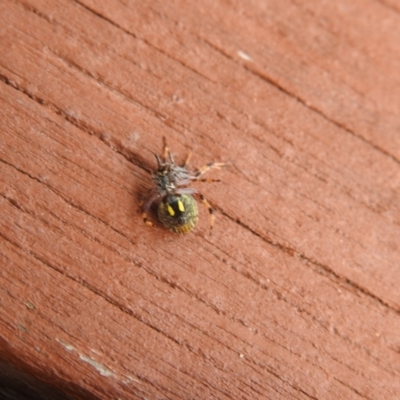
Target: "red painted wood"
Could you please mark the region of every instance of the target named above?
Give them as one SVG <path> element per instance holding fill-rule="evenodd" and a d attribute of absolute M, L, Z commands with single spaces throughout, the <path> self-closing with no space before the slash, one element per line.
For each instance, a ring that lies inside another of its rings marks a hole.
<path fill-rule="evenodd" d="M 0 137 L 0 358 L 7 364 L 75 398 L 126 399 L 398 399 L 400 395 L 400 194 L 400 74 L 400 18 L 395 1 L 322 2 L 318 1 L 182 2 L 8 1 L 0 3 L 0 110 L 2 125 Z M 217 211 L 213 235 L 209 236 L 207 211 L 200 204 L 200 220 L 193 234 L 178 236 L 159 226 L 145 227 L 137 210 L 140 199 L 152 185 L 148 171 L 155 166 L 154 153 L 160 153 L 164 134 L 178 162 L 191 150 L 193 167 L 212 161 L 228 162 L 230 167 L 208 174 L 222 182 L 197 184 Z"/>

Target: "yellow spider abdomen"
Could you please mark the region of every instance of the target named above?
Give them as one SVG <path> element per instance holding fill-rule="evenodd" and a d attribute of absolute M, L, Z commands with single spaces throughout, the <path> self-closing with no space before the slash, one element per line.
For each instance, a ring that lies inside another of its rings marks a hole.
<path fill-rule="evenodd" d="M 163 226 L 172 231 L 178 233 L 189 233 L 195 226 L 198 219 L 198 208 L 195 200 L 192 196 L 185 194 L 180 195 L 170 195 L 165 197 L 160 203 L 158 207 L 158 216 Z"/>

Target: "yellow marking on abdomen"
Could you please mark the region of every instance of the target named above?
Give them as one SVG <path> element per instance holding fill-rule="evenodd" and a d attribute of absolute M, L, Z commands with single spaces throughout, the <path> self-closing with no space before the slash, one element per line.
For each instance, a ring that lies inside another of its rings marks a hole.
<path fill-rule="evenodd" d="M 185 210 L 185 208 L 183 202 L 180 200 L 178 200 L 178 207 L 181 212 L 184 212 Z"/>
<path fill-rule="evenodd" d="M 175 212 L 172 207 L 168 204 L 166 206 L 168 212 L 170 216 L 174 216 L 175 214 Z"/>

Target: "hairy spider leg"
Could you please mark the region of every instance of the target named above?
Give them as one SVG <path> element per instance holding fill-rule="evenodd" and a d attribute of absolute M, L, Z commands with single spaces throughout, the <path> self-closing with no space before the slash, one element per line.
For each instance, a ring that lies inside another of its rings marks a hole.
<path fill-rule="evenodd" d="M 154 190 L 149 190 L 152 191 L 153 191 L 153 193 L 151 197 L 145 203 L 142 201 L 140 202 L 140 206 L 142 211 L 142 215 L 143 221 L 146 225 L 151 226 L 153 226 L 153 223 L 147 219 L 147 212 L 153 203 L 159 198 L 160 198 L 160 194 L 158 192 L 154 192 Z"/>
<path fill-rule="evenodd" d="M 196 169 L 193 173 L 194 174 L 191 178 L 191 180 L 195 181 L 208 182 L 206 183 L 215 182 L 220 182 L 220 180 L 219 179 L 201 178 L 205 173 L 212 169 L 219 169 L 225 166 L 227 164 L 223 163 L 209 163 L 200 168 Z"/>
<path fill-rule="evenodd" d="M 194 176 L 195 178 L 199 178 L 207 172 L 212 169 L 219 169 L 225 166 L 227 164 L 225 163 L 217 163 L 213 162 L 205 165 L 199 168 L 194 171 Z"/>
<path fill-rule="evenodd" d="M 216 182 L 221 182 L 221 180 L 219 179 L 202 178 L 200 178 L 194 177 L 191 179 L 192 181 L 205 182 L 209 183 Z"/>
<path fill-rule="evenodd" d="M 168 152 L 170 155 L 169 150 L 167 144 L 166 138 L 167 137 L 163 136 L 163 142 L 162 159 L 163 163 L 165 164 L 167 160 L 167 156 Z"/>
<path fill-rule="evenodd" d="M 214 221 L 215 217 L 214 214 L 214 210 L 202 193 L 199 192 L 198 194 L 202 202 L 208 210 L 208 211 L 210 215 L 210 233 L 212 230 L 214 225 Z"/>
<path fill-rule="evenodd" d="M 192 153 L 193 152 L 189 151 L 183 164 L 182 163 L 182 168 L 184 168 L 188 165 L 191 158 Z"/>

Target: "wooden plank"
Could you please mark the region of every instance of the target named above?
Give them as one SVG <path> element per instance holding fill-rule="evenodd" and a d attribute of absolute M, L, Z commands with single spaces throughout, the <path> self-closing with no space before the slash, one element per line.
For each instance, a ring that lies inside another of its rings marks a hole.
<path fill-rule="evenodd" d="M 0 356 L 5 361 L 76 398 L 281 399 L 397 399 L 400 395 L 400 294 L 399 201 L 400 171 L 399 134 L 400 78 L 399 13 L 385 2 L 257 2 L 155 2 L 139 4 L 114 2 L 70 1 L 38 1 L 6 1 L 1 3 L 0 110 L 3 128 L 0 137 L 1 262 L 0 279 Z M 200 221 L 194 233 L 178 237 L 157 224 L 153 229 L 143 224 L 136 208 L 151 183 L 150 174 L 164 134 L 178 161 L 191 149 L 194 167 L 210 161 L 229 161 L 229 167 L 209 174 L 223 182 L 198 185 L 217 211 L 214 233 L 209 236 L 207 210 L 200 208 Z"/>

